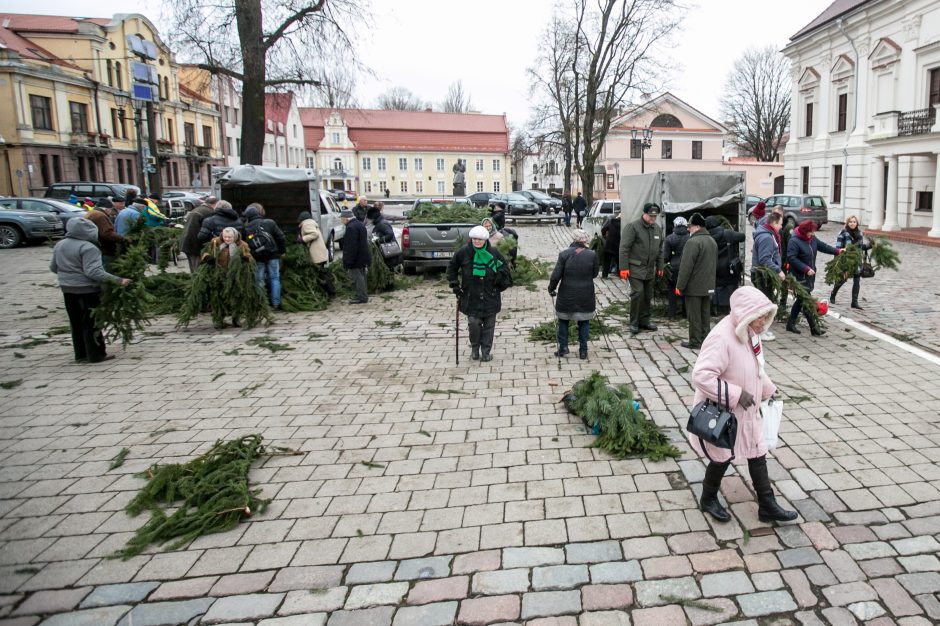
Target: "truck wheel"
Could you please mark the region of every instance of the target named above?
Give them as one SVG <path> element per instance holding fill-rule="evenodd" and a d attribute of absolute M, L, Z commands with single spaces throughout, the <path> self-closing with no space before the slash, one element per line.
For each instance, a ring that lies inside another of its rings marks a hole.
<path fill-rule="evenodd" d="M 15 226 L 8 224 L 2 224 L 0 227 L 0 248 L 5 249 L 15 248 L 21 244 L 24 238 L 20 230 Z"/>
<path fill-rule="evenodd" d="M 326 246 L 328 255 L 328 262 L 333 262 L 334 258 L 334 234 L 332 230 L 326 242 Z"/>

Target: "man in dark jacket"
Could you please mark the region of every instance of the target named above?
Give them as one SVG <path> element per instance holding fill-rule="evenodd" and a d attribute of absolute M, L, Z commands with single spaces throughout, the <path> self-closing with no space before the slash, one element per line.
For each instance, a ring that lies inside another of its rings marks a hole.
<path fill-rule="evenodd" d="M 682 347 L 695 350 L 699 350 L 710 329 L 710 300 L 716 286 L 716 262 L 718 251 L 715 241 L 704 228 L 706 221 L 702 214 L 696 213 L 691 216 L 689 228 L 690 236 L 683 250 L 675 291 L 676 295 L 684 296 L 689 325 L 689 341 L 681 343 Z"/>
<path fill-rule="evenodd" d="M 97 201 L 94 209 L 86 213 L 86 218 L 98 228 L 98 242 L 101 248 L 102 262 L 106 271 L 110 269 L 110 265 L 117 254 L 117 245 L 123 241 L 123 237 L 117 234 L 112 220 L 115 214 L 112 201 L 102 198 Z"/>
<path fill-rule="evenodd" d="M 367 217 L 369 211 L 372 207 L 369 205 L 367 197 L 364 195 L 359 196 L 357 204 L 355 204 L 352 210 L 356 219 L 361 222 L 364 222 Z"/>
<path fill-rule="evenodd" d="M 575 212 L 577 228 L 582 228 L 582 222 L 587 211 L 587 203 L 581 192 L 578 192 L 576 198 L 573 200 L 572 207 L 574 214 Z"/>
<path fill-rule="evenodd" d="M 587 247 L 589 236 L 584 230 L 578 229 L 572 232 L 573 244 L 560 253 L 548 285 L 549 294 L 554 297 L 556 293 L 555 289 L 560 285 L 558 296 L 555 306 L 557 325 L 556 337 L 558 342 L 558 348 L 555 354 L 560 357 L 568 355 L 569 320 L 577 321 L 579 344 L 579 357 L 584 360 L 588 357 L 589 324 L 595 313 L 596 302 L 593 279 L 597 276 L 599 267 L 596 254 Z"/>
<path fill-rule="evenodd" d="M 620 247 L 620 279 L 630 280 L 631 298 L 630 332 L 635 335 L 642 330 L 657 331 L 657 326 L 650 321 L 650 307 L 655 284 L 655 277 L 663 275 L 663 260 L 661 254 L 663 239 L 663 231 L 657 220 L 662 209 L 654 203 L 645 203 L 641 218 L 626 225 L 623 230 Z"/>
<path fill-rule="evenodd" d="M 211 215 L 203 220 L 197 236 L 197 240 L 200 247 L 215 237 L 221 236 L 222 230 L 228 227 L 234 228 L 244 237 L 243 224 L 237 213 L 229 202 L 220 199 L 216 206 L 215 212 Z"/>
<path fill-rule="evenodd" d="M 392 243 L 398 243 L 392 226 L 386 219 L 382 212 L 383 204 L 378 203 L 368 210 L 367 217 L 372 223 L 372 235 L 381 248 L 381 244 Z M 386 264 L 391 270 L 402 263 L 401 253 L 390 257 L 384 258 Z"/>
<path fill-rule="evenodd" d="M 668 281 L 667 300 L 667 317 L 672 320 L 678 314 L 685 318 L 685 311 L 684 300 L 675 294 L 676 283 L 678 278 L 680 263 L 684 247 L 689 238 L 688 224 L 686 219 L 680 216 L 673 221 L 673 231 L 665 239 L 663 247 L 663 261 L 670 269 Z"/>
<path fill-rule="evenodd" d="M 187 214 L 184 228 L 181 237 L 180 249 L 186 255 L 189 267 L 191 273 L 195 273 L 198 269 L 201 253 L 201 247 L 198 236 L 204 220 L 214 212 L 219 201 L 215 196 L 209 196 Z"/>
<path fill-rule="evenodd" d="M 618 261 L 622 227 L 621 214 L 617 213 L 608 220 L 602 228 L 602 235 L 605 239 L 604 256 L 602 270 L 602 278 L 606 279 L 610 271 L 614 271 L 615 275 L 619 273 L 619 265 Z"/>
<path fill-rule="evenodd" d="M 816 259 L 818 250 L 834 256 L 843 251 L 815 238 L 815 233 L 818 228 L 815 223 L 810 220 L 805 220 L 793 232 L 787 244 L 787 259 L 789 266 L 788 271 L 811 293 L 814 287 L 816 274 Z M 800 331 L 796 325 L 802 306 L 800 299 L 796 298 L 788 319 L 786 330 L 800 335 Z M 803 310 L 813 336 L 823 336 L 826 332 L 819 327 L 814 316 Z"/>
<path fill-rule="evenodd" d="M 341 215 L 341 220 L 346 227 L 342 242 L 343 264 L 353 281 L 356 293 L 355 297 L 349 300 L 349 304 L 364 304 L 368 302 L 368 295 L 366 277 L 366 271 L 371 263 L 371 252 L 369 248 L 368 234 L 364 223 L 356 218 L 354 212 L 350 210 L 342 210 Z"/>
<path fill-rule="evenodd" d="M 571 217 L 573 209 L 572 199 L 570 193 L 566 192 L 563 196 L 562 201 L 562 210 L 564 214 L 564 220 L 565 226 L 570 227 L 571 225 Z"/>
<path fill-rule="evenodd" d="M 449 263 L 447 271 L 448 283 L 458 299 L 459 310 L 467 316 L 472 360 L 492 361 L 492 350 L 495 331 L 496 314 L 501 310 L 501 292 L 511 286 L 512 280 L 506 260 L 496 248 L 489 243 L 489 232 L 482 226 L 474 226 L 468 234 L 470 242 L 459 249 Z"/>
<path fill-rule="evenodd" d="M 260 288 L 267 292 L 266 286 L 269 278 L 270 282 L 270 303 L 275 310 L 280 310 L 281 301 L 280 259 L 286 252 L 286 240 L 283 232 L 273 220 L 264 217 L 264 207 L 258 203 L 252 203 L 244 210 L 245 226 L 245 239 L 256 262 L 256 280 Z"/>
<path fill-rule="evenodd" d="M 712 301 L 712 309 L 715 314 L 728 311 L 730 307 L 730 296 L 740 285 L 743 268 L 740 258 L 739 249 L 739 244 L 746 240 L 746 234 L 730 229 L 724 228 L 716 216 L 709 216 L 706 220 L 706 228 L 711 235 L 718 247 L 718 253 L 716 267 L 716 286 Z"/>
<path fill-rule="evenodd" d="M 782 215 L 774 212 L 765 216 L 766 219 L 763 224 L 754 228 L 753 239 L 751 279 L 753 285 L 763 292 L 773 302 L 773 286 L 757 272 L 757 268 L 764 267 L 768 268 L 778 275 L 781 280 L 785 279 L 781 254 L 781 244 L 779 232 L 782 225 Z M 775 340 L 775 336 L 769 329 L 760 334 L 762 341 L 770 341 Z"/>

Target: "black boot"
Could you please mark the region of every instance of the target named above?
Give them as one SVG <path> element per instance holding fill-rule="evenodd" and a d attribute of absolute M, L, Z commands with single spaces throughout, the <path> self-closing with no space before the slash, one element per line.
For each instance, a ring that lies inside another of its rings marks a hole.
<path fill-rule="evenodd" d="M 707 467 L 702 486 L 702 493 L 700 501 L 700 509 L 709 514 L 716 520 L 720 522 L 726 522 L 730 521 L 731 517 L 727 510 L 722 506 L 718 497 L 718 491 L 720 487 L 721 481 L 728 467 L 728 463 L 721 464 L 710 462 Z"/>
<path fill-rule="evenodd" d="M 473 360 L 479 360 L 480 358 L 480 349 L 479 345 L 474 345 L 473 347 L 472 345 L 471 358 Z"/>
<path fill-rule="evenodd" d="M 762 522 L 788 522 L 797 518 L 797 513 L 781 508 L 776 501 L 770 481 L 765 456 L 753 459 L 748 459 L 748 467 L 758 499 L 758 519 Z"/>
<path fill-rule="evenodd" d="M 860 290 L 860 281 L 853 282 L 852 296 L 852 300 L 851 307 L 857 309 L 862 309 L 858 302 Z"/>
<path fill-rule="evenodd" d="M 836 304 L 836 297 L 842 283 L 836 283 L 832 290 L 830 294 L 830 304 Z"/>
<path fill-rule="evenodd" d="M 809 321 L 811 333 L 812 336 L 821 336 L 825 335 L 825 331 L 821 328 L 818 321 L 813 319 L 814 318 L 809 318 Z"/>
<path fill-rule="evenodd" d="M 792 318 L 789 318 L 786 327 L 786 331 L 797 334 L 801 334 L 801 332 L 796 325 L 796 320 Z"/>

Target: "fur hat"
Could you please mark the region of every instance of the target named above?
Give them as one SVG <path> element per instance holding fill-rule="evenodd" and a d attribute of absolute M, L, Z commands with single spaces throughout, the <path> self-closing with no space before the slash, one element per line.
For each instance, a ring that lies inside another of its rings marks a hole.
<path fill-rule="evenodd" d="M 469 230 L 468 237 L 471 239 L 488 240 L 490 235 L 489 232 L 485 227 L 481 226 L 475 226 Z"/>
<path fill-rule="evenodd" d="M 690 217 L 689 223 L 691 226 L 706 227 L 706 218 L 699 213 L 695 213 Z"/>
<path fill-rule="evenodd" d="M 654 216 L 658 216 L 661 212 L 661 207 L 654 203 L 646 203 L 643 208 L 643 212 L 648 215 Z"/>
<path fill-rule="evenodd" d="M 689 225 L 688 224 L 687 220 L 683 217 L 679 216 L 674 219 L 673 223 L 673 227 L 686 227 Z"/>
<path fill-rule="evenodd" d="M 583 243 L 587 243 L 590 237 L 588 233 L 582 229 L 575 229 L 572 233 L 572 238 L 574 242 Z"/>
<path fill-rule="evenodd" d="M 99 198 L 95 204 L 96 208 L 113 208 L 113 202 L 107 198 Z"/>

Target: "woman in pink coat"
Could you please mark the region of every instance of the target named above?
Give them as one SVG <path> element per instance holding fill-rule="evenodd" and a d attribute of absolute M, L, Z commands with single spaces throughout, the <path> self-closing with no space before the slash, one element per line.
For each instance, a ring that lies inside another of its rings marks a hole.
<path fill-rule="evenodd" d="M 763 424 L 759 409 L 760 402 L 771 397 L 777 389 L 765 372 L 760 334 L 770 328 L 778 307 L 756 288 L 748 286 L 737 289 L 730 298 L 730 313 L 715 326 L 704 341 L 693 370 L 692 381 L 695 391 L 693 406 L 707 398 L 725 405 L 724 389 L 727 382 L 729 402 L 737 421 L 737 436 L 733 455 L 739 460 L 747 459 L 749 472 L 758 496 L 758 517 L 761 522 L 791 521 L 797 517 L 796 512 L 785 510 L 777 504 L 769 478 L 766 461 L 767 448 L 763 435 Z M 705 443 L 707 454 L 710 459 L 703 484 L 700 508 L 722 523 L 730 520 L 730 515 L 721 505 L 717 496 L 721 481 L 731 460 L 731 451 Z M 693 448 L 701 454 L 703 445 L 698 438 L 690 434 L 689 439 Z M 723 397 L 717 397 L 720 379 Z"/>

